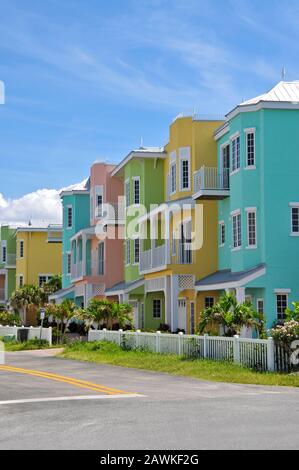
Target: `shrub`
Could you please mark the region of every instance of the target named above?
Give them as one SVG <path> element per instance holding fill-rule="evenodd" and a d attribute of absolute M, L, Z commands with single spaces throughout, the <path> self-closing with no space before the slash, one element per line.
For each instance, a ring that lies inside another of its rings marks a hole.
<path fill-rule="evenodd" d="M 299 337 L 299 322 L 295 320 L 291 320 L 286 322 L 285 321 L 284 325 L 278 325 L 270 330 L 270 333 L 273 338 L 276 342 L 281 344 L 287 347 L 290 347 L 291 343 Z"/>
<path fill-rule="evenodd" d="M 5 311 L 1 311 L 3 312 L 0 312 L 0 324 L 1 324 L 5 326 L 9 325 L 10 326 L 20 326 L 21 324 L 22 323 L 20 318 L 19 315 Z"/>

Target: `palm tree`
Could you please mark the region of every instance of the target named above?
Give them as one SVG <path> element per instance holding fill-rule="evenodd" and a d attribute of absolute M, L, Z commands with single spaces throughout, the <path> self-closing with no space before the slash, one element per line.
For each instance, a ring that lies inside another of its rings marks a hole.
<path fill-rule="evenodd" d="M 10 299 L 10 303 L 12 307 L 18 310 L 22 319 L 23 324 L 26 324 L 28 321 L 28 312 L 37 313 L 38 308 L 42 307 L 45 303 L 46 299 L 44 291 L 40 288 L 36 286 L 30 285 L 26 285 L 14 291 Z"/>
<path fill-rule="evenodd" d="M 44 284 L 43 283 L 43 288 L 44 292 L 48 295 L 52 294 L 62 289 L 62 276 L 60 275 L 53 275 L 49 281 Z"/>
<path fill-rule="evenodd" d="M 64 299 L 61 304 L 48 304 L 46 308 L 46 315 L 49 321 L 51 319 L 56 322 L 58 332 L 62 342 L 64 342 L 65 334 L 68 326 L 71 320 L 76 317 L 77 310 L 77 306 L 72 300 L 68 299 Z"/>
<path fill-rule="evenodd" d="M 236 334 L 240 334 L 242 327 L 246 326 L 257 330 L 260 336 L 264 331 L 264 316 L 254 310 L 252 304 L 247 302 L 240 304 L 237 301 L 235 296 L 231 294 L 224 294 L 215 305 L 204 310 L 201 315 L 201 319 L 199 329 L 201 333 L 207 328 L 211 327 L 215 323 L 221 326 L 226 336 L 232 336 Z"/>
<path fill-rule="evenodd" d="M 116 302 L 115 301 L 112 305 L 112 313 L 113 319 L 117 320 L 117 323 L 118 321 L 120 327 L 123 328 L 128 325 L 132 327 L 133 323 L 133 315 L 132 317 L 133 308 L 130 304 L 126 303 L 121 304 Z"/>

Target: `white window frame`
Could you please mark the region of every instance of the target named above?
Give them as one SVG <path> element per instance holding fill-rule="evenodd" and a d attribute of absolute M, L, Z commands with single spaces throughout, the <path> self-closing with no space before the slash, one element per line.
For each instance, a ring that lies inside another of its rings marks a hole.
<path fill-rule="evenodd" d="M 47 283 L 53 276 L 53 274 L 46 273 L 48 274 L 43 273 L 39 273 L 38 276 L 38 286 L 41 287 L 42 287 L 43 284 L 41 286 L 40 279 L 41 278 L 45 278 L 45 282 L 44 283 Z"/>
<path fill-rule="evenodd" d="M 152 301 L 152 318 L 155 319 L 162 319 L 162 299 L 160 298 L 153 298 Z M 154 313 L 154 304 L 155 302 L 159 302 L 159 307 L 160 313 L 159 311 L 159 316 L 155 316 Z"/>
<path fill-rule="evenodd" d="M 207 296 L 204 297 L 204 308 L 210 308 L 214 306 L 215 304 L 215 297 L 207 295 Z M 211 305 L 207 307 L 206 304 L 206 300 L 208 299 L 212 299 L 213 301 L 213 305 Z"/>
<path fill-rule="evenodd" d="M 225 229 L 226 229 L 224 220 L 220 220 L 222 221 L 219 221 L 219 238 L 220 244 L 219 242 L 219 247 L 224 247 L 225 245 L 225 240 L 226 236 Z M 223 239 L 223 228 L 224 230 L 224 242 Z"/>
<path fill-rule="evenodd" d="M 256 301 L 256 309 L 258 313 L 263 313 L 263 315 L 265 311 L 264 308 L 264 298 L 257 298 Z M 259 303 L 262 303 L 263 307 L 262 310 L 264 311 L 260 312 L 259 307 Z"/>
<path fill-rule="evenodd" d="M 140 177 L 138 176 L 132 178 L 133 182 L 133 201 L 134 205 L 139 205 L 141 200 L 141 194 Z M 136 190 L 135 183 L 138 182 L 138 202 L 136 202 L 136 194 L 135 192 Z"/>
<path fill-rule="evenodd" d="M 289 296 L 290 290 L 288 289 L 275 289 L 276 301 L 276 318 L 278 321 L 282 321 L 285 319 L 283 318 L 279 318 L 278 315 L 284 315 L 280 313 L 278 313 L 278 296 L 285 296 L 286 298 L 286 308 L 288 308 L 289 302 Z"/>
<path fill-rule="evenodd" d="M 131 190 L 130 179 L 126 179 L 125 182 L 125 205 L 127 209 L 130 205 L 131 200 L 131 196 L 130 192 Z"/>
<path fill-rule="evenodd" d="M 94 193 L 95 197 L 95 206 L 94 217 L 95 219 L 99 219 L 103 217 L 103 213 L 104 195 L 104 188 L 102 185 L 98 185 L 94 187 L 96 188 L 95 189 Z M 98 204 L 98 199 L 101 198 L 101 205 Z M 98 209 L 102 208 L 101 209 L 101 210 Z"/>
<path fill-rule="evenodd" d="M 18 277 L 18 287 L 21 288 L 24 286 L 24 276 L 23 274 L 19 274 Z"/>
<path fill-rule="evenodd" d="M 239 208 L 238 210 L 234 211 L 231 213 L 232 229 L 232 247 L 231 251 L 237 251 L 241 249 L 242 247 L 242 221 L 241 212 Z M 240 240 L 239 237 L 239 228 L 237 225 L 237 242 L 239 243 L 236 247 L 234 244 L 234 219 L 237 217 L 241 218 L 240 219 Z"/>
<path fill-rule="evenodd" d="M 139 238 L 135 238 L 134 241 L 134 264 L 137 265 L 139 264 L 140 258 L 140 240 Z M 138 247 L 138 251 L 136 248 L 136 242 L 139 242 L 137 243 Z M 136 257 L 136 253 L 138 252 L 138 257 Z"/>
<path fill-rule="evenodd" d="M 257 247 L 257 208 L 255 207 L 245 208 L 246 213 L 247 233 L 247 244 L 246 249 L 256 249 Z M 249 216 L 250 214 L 254 214 L 255 218 L 255 244 L 250 244 L 249 224 Z"/>
<path fill-rule="evenodd" d="M 23 239 L 20 239 L 19 242 L 19 258 L 22 259 L 24 258 L 25 244 Z"/>
<path fill-rule="evenodd" d="M 254 128 L 249 128 L 244 130 L 245 134 L 246 155 L 246 163 L 245 170 L 255 170 L 256 168 L 256 129 Z M 253 164 L 249 164 L 248 160 L 249 158 L 248 147 L 248 143 L 249 135 L 253 135 L 253 160 L 254 160 Z"/>
<path fill-rule="evenodd" d="M 299 202 L 292 202 L 289 204 L 290 210 L 290 236 L 294 237 L 298 237 L 299 235 L 299 229 L 298 232 L 294 232 L 293 229 L 293 209 L 298 209 L 298 215 L 299 213 Z"/>
<path fill-rule="evenodd" d="M 180 176 L 179 180 L 180 184 L 180 190 L 181 192 L 190 191 L 191 189 L 191 158 L 190 147 L 183 147 L 179 149 L 179 153 L 180 171 Z M 183 187 L 183 165 L 184 161 L 188 163 L 188 187 Z"/>
<path fill-rule="evenodd" d="M 131 240 L 129 239 L 128 238 L 125 242 L 125 248 L 126 252 L 125 254 L 126 266 L 129 266 L 131 263 Z"/>
<path fill-rule="evenodd" d="M 67 205 L 66 207 L 67 211 L 67 215 L 66 226 L 68 230 L 69 230 L 73 228 L 73 206 L 71 205 Z M 69 225 L 69 212 L 71 209 L 71 225 Z"/>
<path fill-rule="evenodd" d="M 231 143 L 231 149 L 230 153 L 231 157 L 231 175 L 233 175 L 239 172 L 240 171 L 241 163 L 241 143 L 240 134 L 239 132 L 230 137 Z M 236 157 L 234 160 L 234 153 L 233 148 L 234 150 L 234 144 L 235 144 L 238 139 L 239 141 L 239 155 L 237 152 L 237 146 L 236 149 Z M 234 161 L 236 165 L 237 161 L 239 166 L 235 166 L 234 163 Z"/>

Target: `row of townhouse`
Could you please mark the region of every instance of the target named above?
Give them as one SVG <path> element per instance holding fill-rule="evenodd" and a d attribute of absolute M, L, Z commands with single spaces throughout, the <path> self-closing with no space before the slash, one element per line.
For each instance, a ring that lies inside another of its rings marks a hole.
<path fill-rule="evenodd" d="M 4 308 L 9 304 L 9 300 L 15 289 L 27 285 L 41 286 L 53 276 L 62 273 L 61 259 L 62 253 L 62 229 L 61 225 L 50 225 L 43 227 L 34 227 L 30 225 L 21 227 L 15 227 L 3 224 L 0 228 L 0 307 Z M 24 319 L 25 323 L 29 323 L 30 319 Z"/>
<path fill-rule="evenodd" d="M 265 313 L 268 327 L 284 319 L 285 309 L 293 301 L 299 300 L 299 183 L 299 82 L 281 82 L 264 95 L 236 106 L 223 120 L 202 118 L 198 116 L 178 116 L 170 126 L 168 143 L 164 147 L 140 148 L 131 152 L 117 165 L 94 163 L 85 189 L 64 191 L 61 195 L 63 207 L 63 290 L 55 294 L 51 300 L 59 302 L 65 297 L 74 298 L 78 305 L 86 306 L 92 297 L 104 297 L 133 304 L 135 327 L 143 329 L 159 329 L 163 323 L 169 325 L 172 331 L 183 330 L 192 334 L 196 329 L 201 311 L 206 307 L 213 305 L 224 292 L 234 292 L 239 302 L 251 301 L 258 311 Z M 120 197 L 124 200 L 125 211 L 116 205 Z M 116 209 L 116 218 L 108 216 L 111 207 Z M 110 208 L 103 209 L 108 202 Z"/>

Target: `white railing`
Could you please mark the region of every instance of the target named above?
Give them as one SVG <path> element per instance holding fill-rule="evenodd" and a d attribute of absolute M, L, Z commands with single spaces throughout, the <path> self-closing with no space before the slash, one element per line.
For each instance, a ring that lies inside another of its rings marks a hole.
<path fill-rule="evenodd" d="M 6 258 L 5 265 L 8 266 L 16 266 L 16 254 L 12 254 L 8 253 L 7 255 L 6 253 Z"/>
<path fill-rule="evenodd" d="M 195 193 L 202 190 L 229 190 L 229 169 L 224 169 L 221 171 L 218 170 L 218 168 L 210 167 L 203 167 L 195 173 L 194 176 L 194 191 Z"/>
<path fill-rule="evenodd" d="M 200 359 L 207 359 L 234 362 L 241 365 L 263 371 L 274 371 L 274 343 L 271 337 L 266 340 L 240 338 L 236 336 L 232 338 L 228 337 L 214 337 L 207 335 L 202 336 L 178 334 L 161 334 L 161 332 L 152 333 L 119 331 L 109 331 L 104 329 L 102 330 L 90 330 L 88 336 L 88 341 L 99 341 L 103 340 L 116 343 L 125 349 L 141 349 L 164 354 L 174 354 L 183 355 Z"/>
<path fill-rule="evenodd" d="M 5 297 L 6 295 L 5 290 L 4 288 L 0 288 L 0 301 L 4 301 L 6 300 Z"/>
<path fill-rule="evenodd" d="M 72 265 L 71 268 L 71 277 L 72 279 L 76 279 L 82 277 L 83 275 L 83 263 L 84 262 L 80 261 Z"/>
<path fill-rule="evenodd" d="M 167 264 L 167 254 L 166 243 L 162 245 L 154 248 L 152 250 L 148 250 L 140 253 L 140 264 L 139 266 L 140 272 L 148 271 L 154 269 L 164 266 Z"/>
<path fill-rule="evenodd" d="M 47 328 L 33 327 L 28 327 L 6 326 L 0 325 L 0 337 L 3 337 L 9 335 L 14 335 L 14 336 L 17 341 L 18 337 L 18 331 L 21 330 L 28 330 L 28 340 L 35 339 L 40 339 L 48 341 L 49 345 L 52 345 L 52 327 Z"/>

